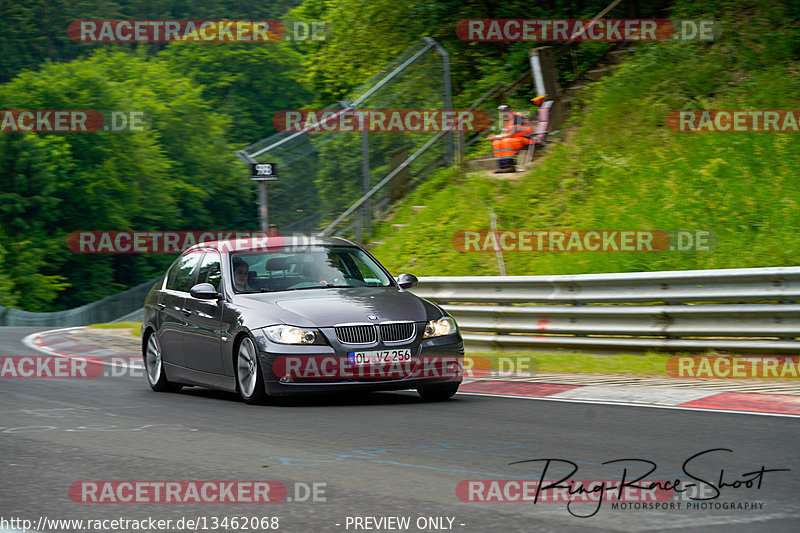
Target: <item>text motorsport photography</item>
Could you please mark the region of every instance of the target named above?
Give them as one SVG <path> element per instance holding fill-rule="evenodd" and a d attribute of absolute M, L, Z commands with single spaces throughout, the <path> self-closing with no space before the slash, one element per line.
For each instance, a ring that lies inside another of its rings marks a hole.
<path fill-rule="evenodd" d="M 598 465 L 591 463 L 560 458 L 536 458 L 513 461 L 509 465 L 538 471 L 541 464 L 541 470 L 536 477 L 521 479 L 463 480 L 456 485 L 455 494 L 460 501 L 469 503 L 490 502 L 512 502 L 533 505 L 541 503 L 564 503 L 568 514 L 578 518 L 589 518 L 599 514 L 605 502 L 611 502 L 611 510 L 760 510 L 764 505 L 757 501 L 714 501 L 723 496 L 756 495 L 771 480 L 792 471 L 788 468 L 768 468 L 763 464 L 755 470 L 737 463 L 712 474 L 708 465 L 726 459 L 726 466 L 733 460 L 734 449 L 720 447 L 704 450 L 690 455 L 683 462 L 680 476 L 674 475 L 661 479 L 652 479 L 659 466 L 647 458 L 623 458 L 606 461 L 599 465 L 615 467 L 621 471 L 612 478 L 601 480 L 572 479 L 580 469 Z"/>

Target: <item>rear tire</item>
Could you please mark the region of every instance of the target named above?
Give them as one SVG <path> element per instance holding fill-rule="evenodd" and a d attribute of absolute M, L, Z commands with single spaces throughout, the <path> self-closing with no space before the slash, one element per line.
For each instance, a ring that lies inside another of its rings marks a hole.
<path fill-rule="evenodd" d="M 424 402 L 434 402 L 443 401 L 448 399 L 455 395 L 458 390 L 460 384 L 429 385 L 420 387 L 416 390 Z"/>
<path fill-rule="evenodd" d="M 251 337 L 249 335 L 242 338 L 238 345 L 235 366 L 237 389 L 242 400 L 248 404 L 261 404 L 265 403 L 267 396 L 264 384 L 264 377 L 258 359 L 258 352 Z"/>
<path fill-rule="evenodd" d="M 181 390 L 182 385 L 168 381 L 165 374 L 163 366 L 161 347 L 155 332 L 151 332 L 148 337 L 143 352 L 143 359 L 145 367 L 145 373 L 148 383 L 153 390 L 157 392 L 177 392 Z"/>

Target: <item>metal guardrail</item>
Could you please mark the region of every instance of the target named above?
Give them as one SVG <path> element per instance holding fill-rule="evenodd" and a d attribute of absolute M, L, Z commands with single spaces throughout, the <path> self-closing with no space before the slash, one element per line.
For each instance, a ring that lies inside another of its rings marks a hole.
<path fill-rule="evenodd" d="M 0 307 L 0 326 L 32 326 L 55 327 L 67 327 L 109 322 L 131 314 L 143 308 L 145 298 L 152 287 L 160 277 L 135 286 L 125 291 L 79 307 L 63 311 L 47 312 L 31 312 L 4 307 Z"/>
<path fill-rule="evenodd" d="M 544 276 L 423 277 L 413 293 L 438 303 L 456 318 L 468 348 L 480 351 L 502 350 L 507 351 L 549 348 L 682 351 L 711 350 L 751 353 L 800 353 L 800 267 L 708 270 Z M 118 294 L 71 310 L 47 313 L 35 313 L 0 307 L 0 325 L 64 327 L 111 321 L 139 309 L 155 279 Z"/>
<path fill-rule="evenodd" d="M 413 293 L 438 303 L 456 318 L 467 346 L 474 350 L 517 350 L 550 348 L 638 350 L 713 350 L 758 353 L 800 353 L 800 272 L 800 267 L 707 270 L 547 276 L 423 277 Z"/>

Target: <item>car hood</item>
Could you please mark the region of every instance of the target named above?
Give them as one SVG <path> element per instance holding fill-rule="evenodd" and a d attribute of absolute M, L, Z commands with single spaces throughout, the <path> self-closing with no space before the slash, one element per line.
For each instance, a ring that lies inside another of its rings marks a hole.
<path fill-rule="evenodd" d="M 338 288 L 314 289 L 247 295 L 248 305 L 253 311 L 260 310 L 267 316 L 277 318 L 282 322 L 293 325 L 309 327 L 330 327 L 337 324 L 396 321 L 411 321 L 420 322 L 428 320 L 428 311 L 425 307 L 436 308 L 431 304 L 426 302 L 409 292 L 399 290 L 395 287 L 349 287 Z M 377 315 L 377 319 L 370 318 Z"/>

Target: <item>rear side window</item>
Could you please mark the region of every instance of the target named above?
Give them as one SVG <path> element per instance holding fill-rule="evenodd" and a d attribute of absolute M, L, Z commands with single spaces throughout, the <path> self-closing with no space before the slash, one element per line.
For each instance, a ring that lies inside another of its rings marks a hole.
<path fill-rule="evenodd" d="M 173 266 L 170 272 L 167 282 L 167 289 L 185 292 L 189 292 L 193 284 L 193 280 L 196 274 L 197 267 L 204 254 L 195 251 L 188 253 L 179 259 Z"/>

